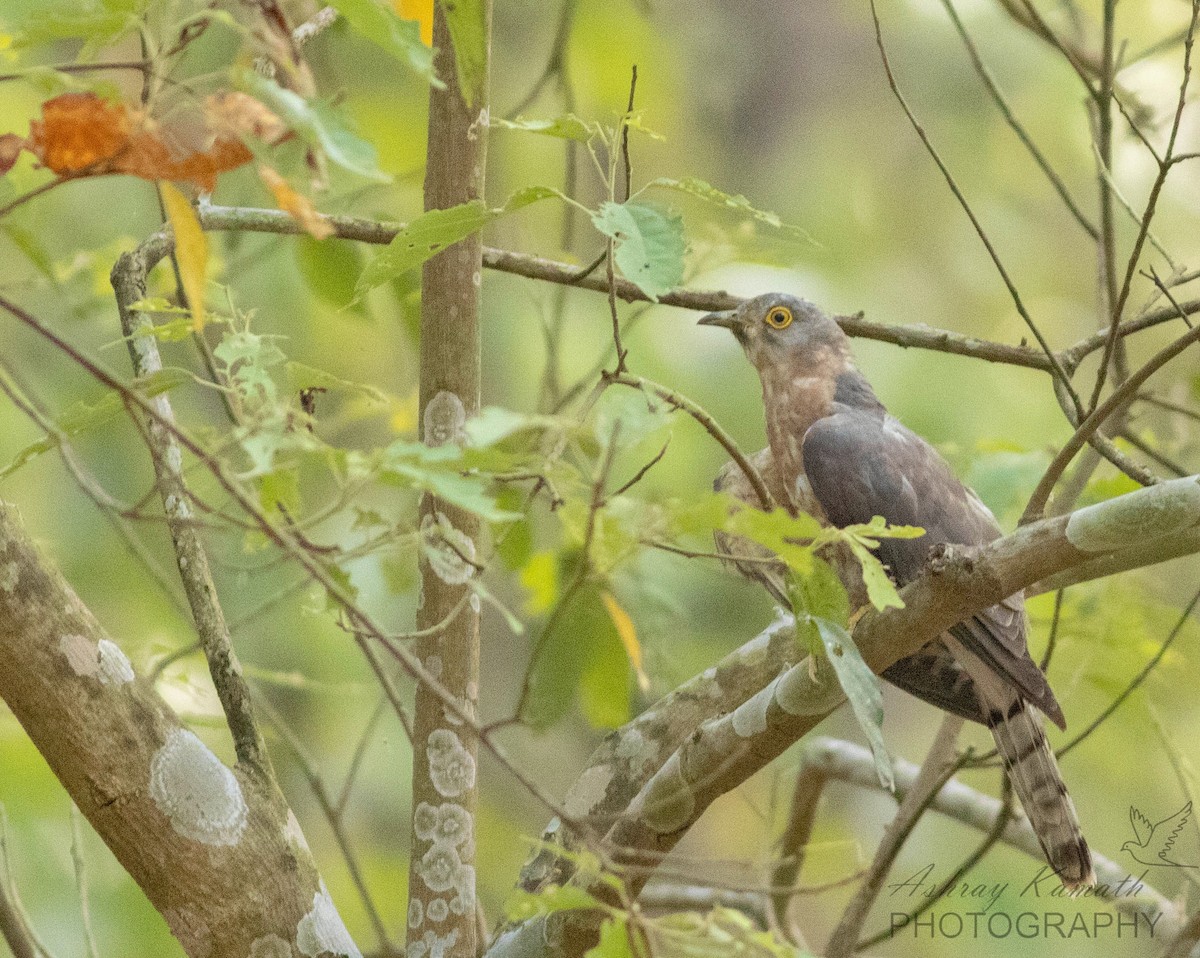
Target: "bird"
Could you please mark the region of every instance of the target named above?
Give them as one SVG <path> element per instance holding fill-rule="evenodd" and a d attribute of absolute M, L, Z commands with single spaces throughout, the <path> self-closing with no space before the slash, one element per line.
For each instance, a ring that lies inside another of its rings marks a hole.
<path fill-rule="evenodd" d="M 855 364 L 847 335 L 833 317 L 809 301 L 783 293 L 767 293 L 744 301 L 737 308 L 703 315 L 698 324 L 730 330 L 761 379 L 768 447 L 750 457 L 773 496 L 791 512 L 807 512 L 822 523 L 842 527 L 882 517 L 891 525 L 921 526 L 926 533 L 918 539 L 882 538 L 876 552 L 898 587 L 915 579 L 922 573 L 931 548 L 942 545 L 979 546 L 1000 537 L 1001 531 L 992 512 L 955 474 L 935 448 L 890 415 Z M 884 672 L 886 680 L 938 707 L 990 728 L 1010 780 L 1050 865 L 1068 889 L 1096 883 L 1090 851 L 1043 729 L 1043 715 L 1065 730 L 1064 714 L 1045 676 L 1029 655 L 1023 593 L 1017 593 L 961 622 Z M 765 587 L 777 602 L 789 609 L 785 565 L 771 562 L 770 550 L 719 530 L 715 547 L 737 571 Z M 867 597 L 849 550 L 835 548 L 828 558 L 847 589 L 852 609 L 865 607 Z M 731 462 L 720 470 L 713 487 L 755 508 L 763 506 L 739 465 Z"/>
<path fill-rule="evenodd" d="M 1145 865 L 1190 868 L 1197 867 L 1175 861 L 1173 848 L 1175 841 L 1191 816 L 1192 806 L 1190 800 L 1181 810 L 1154 824 L 1134 806 L 1130 806 L 1130 820 L 1136 839 L 1124 843 L 1121 850 L 1127 852 L 1138 862 Z"/>

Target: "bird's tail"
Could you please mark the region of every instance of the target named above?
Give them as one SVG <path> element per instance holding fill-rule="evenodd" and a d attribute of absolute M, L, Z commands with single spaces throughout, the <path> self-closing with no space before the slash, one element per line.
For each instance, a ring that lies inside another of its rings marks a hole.
<path fill-rule="evenodd" d="M 1095 883 L 1090 851 L 1082 833 L 1075 809 L 1043 731 L 1041 713 L 1011 688 L 998 682 L 992 683 L 976 683 L 984 713 L 1011 782 L 1050 865 L 1068 888 Z"/>

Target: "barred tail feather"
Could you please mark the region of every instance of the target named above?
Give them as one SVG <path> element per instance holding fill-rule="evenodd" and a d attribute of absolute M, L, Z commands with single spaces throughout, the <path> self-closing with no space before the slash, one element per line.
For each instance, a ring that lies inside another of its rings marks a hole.
<path fill-rule="evenodd" d="M 1006 689 L 1004 695 L 997 695 L 995 688 L 980 692 L 985 715 L 1010 779 L 1049 863 L 1068 888 L 1095 884 L 1090 852 L 1081 830 L 1075 809 L 1043 731 L 1041 713 L 1012 690 Z"/>

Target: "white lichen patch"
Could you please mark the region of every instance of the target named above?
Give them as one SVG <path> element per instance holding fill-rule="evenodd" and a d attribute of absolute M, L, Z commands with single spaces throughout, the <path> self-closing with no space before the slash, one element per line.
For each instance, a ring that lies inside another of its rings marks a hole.
<path fill-rule="evenodd" d="M 318 891 L 314 896 L 312 909 L 300 919 L 296 933 L 296 946 L 302 954 L 311 958 L 328 953 L 346 958 L 361 958 L 361 954 L 345 926 L 322 880 Z"/>
<path fill-rule="evenodd" d="M 465 438 L 466 411 L 462 401 L 456 394 L 446 391 L 440 391 L 427 403 L 423 417 L 423 441 L 428 446 L 439 446 L 451 443 L 461 443 Z"/>
<path fill-rule="evenodd" d="M 564 801 L 564 809 L 572 818 L 583 818 L 591 814 L 594 808 L 602 802 L 606 796 L 608 787 L 615 775 L 615 768 L 607 763 L 588 768 L 578 777 L 570 789 Z"/>
<path fill-rule="evenodd" d="M 463 745 L 457 734 L 448 729 L 436 729 L 429 736 L 426 751 L 431 781 L 438 794 L 446 798 L 453 798 L 463 794 L 474 786 L 476 775 L 476 762 L 474 757 Z"/>
<path fill-rule="evenodd" d="M 11 595 L 15 590 L 19 580 L 20 574 L 19 566 L 14 562 L 10 562 L 0 567 L 0 591 Z"/>
<path fill-rule="evenodd" d="M 407 926 L 412 929 L 419 928 L 424 922 L 424 906 L 419 898 L 413 897 L 409 902 L 407 918 Z"/>
<path fill-rule="evenodd" d="M 246 825 L 247 807 L 237 778 L 195 734 L 177 727 L 169 733 L 166 740 L 153 757 L 150 770 L 150 793 L 157 806 L 170 821 L 176 832 L 190 839 L 209 845 L 232 845 L 238 841 Z"/>
<path fill-rule="evenodd" d="M 117 685 L 131 682 L 135 677 L 131 662 L 118 646 L 110 640 L 102 639 L 95 645 L 85 635 L 70 634 L 60 637 L 59 647 L 75 675 L 95 678 L 101 685 Z"/>
<path fill-rule="evenodd" d="M 293 952 L 290 943 L 277 935 L 271 933 L 254 940 L 251 945 L 250 958 L 292 958 Z"/>
<path fill-rule="evenodd" d="M 1078 510 L 1069 517 L 1065 532 L 1068 541 L 1079 550 L 1086 552 L 1104 552 L 1148 541 L 1190 528 L 1200 522 L 1200 481 L 1194 476 L 1164 482 Z"/>
<path fill-rule="evenodd" d="M 438 935 L 431 930 L 425 932 L 424 936 L 419 940 L 410 942 L 406 948 L 406 958 L 445 958 L 458 940 L 458 929 L 453 929 L 445 935 Z"/>
<path fill-rule="evenodd" d="M 453 525 L 443 512 L 437 512 L 435 516 L 426 513 L 421 522 L 421 537 L 424 554 L 431 568 L 440 580 L 448 584 L 457 585 L 467 582 L 475 573 L 476 548 L 472 539 Z"/>
<path fill-rule="evenodd" d="M 734 731 L 740 738 L 749 738 L 759 735 L 767 729 L 767 719 L 770 706 L 774 700 L 775 690 L 778 678 L 743 703 L 732 713 L 731 722 Z"/>
<path fill-rule="evenodd" d="M 455 849 L 451 846 L 443 844 L 434 844 L 427 850 L 418 863 L 417 872 L 431 891 L 438 893 L 454 889 L 460 882 L 460 872 L 464 866 Z"/>
<path fill-rule="evenodd" d="M 624 760 L 629 770 L 635 772 L 639 772 L 650 762 L 654 759 L 657 753 L 657 747 L 637 728 L 631 728 L 622 734 L 615 750 L 616 756 Z"/>
<path fill-rule="evenodd" d="M 414 818 L 414 830 L 418 839 L 434 843 L 446 844 L 456 847 L 470 841 L 473 833 L 473 825 L 470 813 L 460 805 L 453 803 L 443 803 L 436 808 L 428 803 L 423 802 L 418 805 Z"/>
<path fill-rule="evenodd" d="M 167 514 L 172 517 L 182 521 L 191 519 L 193 514 L 189 503 L 184 499 L 172 494 L 168 494 L 164 500 L 164 508 Z"/>
<path fill-rule="evenodd" d="M 430 902 L 427 912 L 429 920 L 434 923 L 440 923 L 446 921 L 450 914 L 449 903 L 444 898 L 437 898 Z"/>
<path fill-rule="evenodd" d="M 776 704 L 791 715 L 806 715 L 825 714 L 838 706 L 846 698 L 840 685 L 831 672 L 832 668 L 824 658 L 817 668 L 816 677 L 811 673 L 807 659 L 786 672 L 772 683 Z"/>
<path fill-rule="evenodd" d="M 293 811 L 289 808 L 284 833 L 285 842 L 305 853 L 310 853 L 310 849 L 299 822 Z"/>
<path fill-rule="evenodd" d="M 640 817 L 651 829 L 660 834 L 669 834 L 679 831 L 692 821 L 695 811 L 695 796 L 683 773 L 678 751 L 671 756 L 648 786 L 640 811 Z"/>

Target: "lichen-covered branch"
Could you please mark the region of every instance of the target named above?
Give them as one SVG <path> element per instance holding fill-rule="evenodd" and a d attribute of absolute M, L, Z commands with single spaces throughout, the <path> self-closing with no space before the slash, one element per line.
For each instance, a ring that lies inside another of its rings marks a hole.
<path fill-rule="evenodd" d="M 424 683 L 417 685 L 413 716 L 412 818 L 407 918 L 409 954 L 476 958 L 478 931 L 474 860 L 479 736 L 443 708 L 439 695 Z M 462 442 L 466 420 L 479 409 L 481 361 L 480 348 L 481 240 L 477 233 L 426 260 L 421 278 L 420 397 L 421 440 L 430 447 Z M 473 719 L 479 698 L 479 603 L 462 608 L 475 567 L 479 519 L 427 493 L 421 500 L 421 599 L 417 614 L 417 630 L 430 630 L 444 621 L 444 627 L 415 641 L 413 652 Z M 443 209 L 483 198 L 488 132 L 487 58 L 490 51 L 491 2 L 483 0 L 484 31 L 482 80 L 474 91 L 462 87 L 455 59 L 463 53 L 455 46 L 443 3 L 434 4 L 435 70 L 446 86 L 431 88 L 424 196 L 426 210 Z"/>
<path fill-rule="evenodd" d="M 182 448 L 169 427 L 176 421 L 169 397 L 164 392 L 150 399 L 157 416 L 146 418 L 145 429 L 177 565 L 207 664 L 233 739 L 238 760 L 269 779 L 273 774 L 265 743 L 255 721 L 249 693 L 213 581 L 208 556 L 193 517 L 191 496 L 184 476 Z M 156 339 L 151 335 L 139 335 L 141 323 L 133 305 L 145 297 L 147 273 L 172 250 L 172 239 L 160 231 L 149 238 L 136 249 L 119 257 L 111 274 L 123 334 L 126 340 L 136 377 L 146 377 L 162 371 L 163 366 Z"/>
<path fill-rule="evenodd" d="M 1050 578 L 1104 559 L 1117 561 L 1131 550 L 1152 562 L 1176 555 L 1180 540 L 1191 542 L 1200 527 L 1200 476 L 1166 482 L 1085 508 L 1070 515 L 1037 522 L 975 551 L 946 546 L 931 559 L 929 571 L 902 591 L 905 607 L 864 614 L 854 631 L 854 639 L 869 666 L 878 673 L 956 623 L 1010 595 Z M 769 679 L 766 685 L 732 710 L 703 722 L 653 773 L 605 837 L 605 850 L 617 864 L 655 861 L 671 850 L 712 802 L 749 778 L 810 730 L 845 700 L 840 688 L 825 668 L 811 668 L 806 660 Z M 572 922 L 564 938 L 567 954 L 583 953 L 595 937 L 586 922 Z M 497 955 L 511 954 L 510 948 L 524 946 L 524 936 L 515 928 L 497 942 Z M 649 875 L 637 869 L 626 880 L 635 894 Z M 597 775 L 596 766 L 589 766 L 583 777 Z M 572 809 L 581 815 L 591 811 L 581 805 Z M 605 791 L 599 787 L 596 805 Z"/>
<path fill-rule="evenodd" d="M 1200 527 L 1200 476 L 1164 482 L 1072 513 L 1031 525 L 976 551 L 947 547 L 932 560 L 929 571 L 902 591 L 905 607 L 866 613 L 854 630 L 854 639 L 872 670 L 878 673 L 963 619 L 1050 576 L 1086 562 L 1157 540 L 1165 544 Z M 732 712 L 704 724 L 655 774 L 605 840 L 617 858 L 647 852 L 661 854 L 669 851 L 713 800 L 744 781 L 812 728 L 844 700 L 839 685 L 802 663 L 788 670 Z"/>
<path fill-rule="evenodd" d="M 28 537 L 13 507 L 0 501 L 0 694 L 84 815 L 162 915 L 190 958 L 245 958 L 250 954 L 360 955 L 321 880 L 299 825 L 274 783 L 241 764 L 231 771 L 194 733 L 185 728 L 147 679 L 137 676 L 127 657 Z"/>

